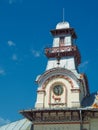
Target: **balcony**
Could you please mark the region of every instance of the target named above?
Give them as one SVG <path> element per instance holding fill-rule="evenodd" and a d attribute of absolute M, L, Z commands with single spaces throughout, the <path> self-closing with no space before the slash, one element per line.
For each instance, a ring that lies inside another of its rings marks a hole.
<path fill-rule="evenodd" d="M 60 46 L 60 47 L 46 48 L 45 51 L 45 55 L 49 58 L 58 58 L 58 55 L 61 59 L 61 57 L 70 56 L 74 56 L 78 64 L 80 64 L 80 54 L 77 47 L 75 46 Z"/>

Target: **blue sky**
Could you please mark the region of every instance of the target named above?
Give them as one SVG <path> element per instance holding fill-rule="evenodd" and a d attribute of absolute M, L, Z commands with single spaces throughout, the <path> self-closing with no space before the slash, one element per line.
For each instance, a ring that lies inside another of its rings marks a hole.
<path fill-rule="evenodd" d="M 55 0 L 0 0 L 0 125 L 17 120 L 23 118 L 18 112 L 19 110 L 33 108 L 35 103 L 36 97 L 36 92 L 37 86 L 35 82 L 36 76 L 44 72 L 47 64 L 47 59 L 44 55 L 44 48 L 48 46 L 52 46 L 52 37 L 50 33 L 50 30 L 55 28 L 56 24 L 62 21 L 62 11 L 65 7 L 65 20 L 69 22 L 72 28 L 73 26 L 78 36 L 76 43 L 78 46 L 81 53 L 82 58 L 82 62 L 79 67 L 80 72 L 87 74 L 90 88 L 91 92 L 98 91 L 98 75 L 97 77 L 98 69 L 98 29 L 98 0 L 59 0 L 61 1 Z"/>

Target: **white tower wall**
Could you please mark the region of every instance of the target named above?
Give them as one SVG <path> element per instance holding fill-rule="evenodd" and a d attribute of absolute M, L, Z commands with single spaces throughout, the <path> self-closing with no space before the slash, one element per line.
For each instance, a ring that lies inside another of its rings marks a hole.
<path fill-rule="evenodd" d="M 54 58 L 49 59 L 47 65 L 46 70 L 48 70 L 54 68 L 59 67 L 67 69 L 74 71 L 76 71 L 75 61 L 74 57 L 69 57 L 67 58 L 63 58 L 60 60 L 60 64 L 58 66 L 57 62 L 59 62 Z"/>

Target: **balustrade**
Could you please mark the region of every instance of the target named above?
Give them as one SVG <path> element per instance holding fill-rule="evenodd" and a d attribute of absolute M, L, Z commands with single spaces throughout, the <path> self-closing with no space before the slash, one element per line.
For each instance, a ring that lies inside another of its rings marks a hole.
<path fill-rule="evenodd" d="M 47 48 L 45 49 L 45 53 L 48 57 L 48 54 L 62 52 L 75 51 L 77 50 L 77 47 L 75 46 L 61 46 L 59 47 Z"/>

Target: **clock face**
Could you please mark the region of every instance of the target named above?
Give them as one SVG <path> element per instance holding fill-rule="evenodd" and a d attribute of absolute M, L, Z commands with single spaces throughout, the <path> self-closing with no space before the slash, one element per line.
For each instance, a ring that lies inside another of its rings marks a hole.
<path fill-rule="evenodd" d="M 62 94 L 63 92 L 63 86 L 61 85 L 55 85 L 53 88 L 53 90 L 54 94 L 58 96 Z"/>

